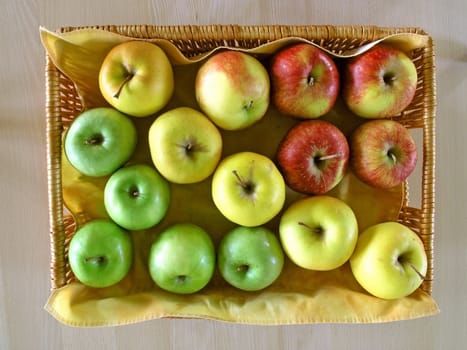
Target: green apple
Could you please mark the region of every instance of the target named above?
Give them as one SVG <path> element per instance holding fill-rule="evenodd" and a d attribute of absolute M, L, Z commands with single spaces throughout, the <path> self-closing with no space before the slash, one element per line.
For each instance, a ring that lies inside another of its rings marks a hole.
<path fill-rule="evenodd" d="M 105 219 L 96 219 L 85 224 L 75 233 L 70 242 L 68 256 L 70 267 L 75 276 L 79 281 L 88 286 L 98 288 L 102 288 L 112 286 L 122 280 L 128 273 L 131 267 L 133 258 L 132 241 L 128 233 L 113 222 Z"/>
<path fill-rule="evenodd" d="M 237 51 L 227 50 L 213 55 L 201 66 L 197 73 L 195 83 L 195 93 L 197 101 L 201 109 L 219 127 L 228 130 L 237 130 L 245 128 L 259 121 L 265 114 L 269 106 L 270 84 L 268 72 L 261 62 L 251 55 Z"/>
<path fill-rule="evenodd" d="M 134 164 L 122 168 L 113 173 L 105 185 L 104 194 L 104 204 L 107 212 L 112 220 L 125 229 L 134 230 L 140 230 L 149 228 L 159 223 L 167 213 L 170 202 L 170 185 L 153 167 L 143 164 Z"/>
<path fill-rule="evenodd" d="M 124 164 L 132 155 L 135 149 L 137 141 L 137 133 L 133 122 L 126 116 L 113 108 L 99 107 L 84 111 L 74 119 L 65 135 L 64 142 L 64 148 L 65 154 L 70 163 L 73 167 L 84 175 L 96 177 L 109 175 Z"/>
<path fill-rule="evenodd" d="M 202 113 L 189 107 L 179 107 L 166 112 L 155 119 L 149 130 L 149 144 L 152 161 L 158 170 L 165 178 L 174 183 L 183 184 L 200 182 L 210 176 L 216 167 L 221 157 L 222 149 L 222 137 L 216 126 Z"/>
<path fill-rule="evenodd" d="M 99 74 L 99 87 L 102 94 L 108 103 L 124 113 L 137 117 L 142 117 L 154 114 L 163 108 L 169 102 L 174 90 L 174 73 L 170 62 L 164 51 L 158 46 L 149 42 L 132 40 L 119 44 L 111 49 L 102 63 Z"/>
<path fill-rule="evenodd" d="M 389 299 L 396 299 L 404 297 L 414 292 L 422 283 L 427 270 L 427 258 L 423 243 L 418 235 L 406 226 L 397 222 L 385 222 L 368 227 L 360 236 L 354 253 L 350 259 L 350 264 L 352 272 L 359 284 L 369 293 L 380 298 Z"/>
<path fill-rule="evenodd" d="M 284 179 L 272 160 L 265 156 L 254 152 L 239 152 L 225 158 L 221 161 L 213 175 L 212 184 L 212 196 L 214 203 L 220 212 L 229 220 L 239 225 L 251 227 L 262 225 L 276 216 L 284 206 L 286 190 Z"/>
<path fill-rule="evenodd" d="M 364 118 L 388 118 L 399 114 L 410 104 L 415 95 L 417 83 L 417 71 L 414 63 L 403 51 L 387 45 L 379 44 L 367 51 L 347 61 L 344 67 L 344 81 L 342 94 L 345 102 L 353 113 Z"/>
<path fill-rule="evenodd" d="M 358 239 L 358 228 L 356 216 L 350 207 L 343 200 L 324 195 L 320 195 L 297 200 L 288 207 L 281 218 L 279 226 L 280 238 L 284 251 L 293 262 L 302 268 L 321 271 L 331 270 L 339 267 L 348 261 L 354 250 Z"/>
<path fill-rule="evenodd" d="M 263 289 L 272 284 L 281 274 L 284 262 L 284 255 L 278 239 L 274 233 L 265 227 L 246 227 L 238 226 L 227 233 L 222 239 L 218 248 L 218 268 L 223 278 L 231 285 L 239 289 L 247 291 L 255 291 Z"/>
<path fill-rule="evenodd" d="M 206 286 L 212 278 L 215 268 L 215 249 L 212 241 L 208 233 L 202 228 L 196 225 L 189 223 L 179 223 L 166 228 L 156 239 L 151 246 L 149 257 L 149 271 L 152 278 L 159 287 L 167 291 L 180 294 L 189 294 L 197 292 Z"/>

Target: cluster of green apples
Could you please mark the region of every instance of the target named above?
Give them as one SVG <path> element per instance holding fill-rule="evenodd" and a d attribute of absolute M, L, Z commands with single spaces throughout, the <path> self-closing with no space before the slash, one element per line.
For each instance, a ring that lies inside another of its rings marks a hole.
<path fill-rule="evenodd" d="M 129 116 L 137 118 L 153 116 L 166 106 L 173 94 L 175 86 L 172 66 L 164 51 L 156 45 L 143 41 L 130 41 L 114 47 L 103 61 L 99 76 L 99 88 L 110 106 L 87 110 L 75 119 L 65 135 L 64 145 L 66 157 L 78 171 L 89 176 L 109 176 L 104 192 L 104 204 L 111 220 L 95 220 L 83 225 L 73 237 L 69 251 L 70 265 L 78 280 L 92 287 L 106 287 L 119 282 L 130 270 L 132 258 L 131 240 L 125 230 L 144 230 L 157 225 L 166 215 L 171 198 L 170 183 L 181 185 L 197 183 L 212 177 L 211 188 L 212 199 L 219 212 L 237 226 L 224 236 L 216 250 L 208 232 L 193 223 L 176 223 L 159 234 L 151 246 L 148 263 L 150 275 L 159 287 L 175 293 L 194 293 L 205 287 L 212 278 L 216 265 L 224 279 L 233 286 L 246 291 L 260 290 L 272 284 L 280 276 L 284 263 L 284 253 L 301 268 L 324 271 L 337 268 L 350 261 L 355 277 L 368 292 L 382 298 L 398 298 L 412 293 L 421 283 L 427 267 L 423 244 L 414 232 L 397 223 L 382 223 L 359 234 L 356 216 L 344 201 L 325 195 L 345 173 L 349 152 L 346 139 L 332 124 L 322 121 L 306 120 L 290 130 L 279 147 L 277 162 L 261 154 L 245 150 L 222 158 L 223 139 L 219 130 L 240 131 L 262 120 L 272 100 L 279 111 L 288 116 L 304 119 L 317 119 L 331 109 L 339 92 L 340 77 L 333 60 L 319 48 L 309 44 L 299 44 L 283 49 L 272 58 L 269 70 L 253 55 L 234 50 L 226 50 L 215 53 L 203 62 L 196 75 L 195 93 L 199 111 L 182 105 L 156 116 L 148 131 L 149 152 L 154 166 L 127 163 L 134 152 L 137 143 L 136 130 Z M 388 97 L 381 99 L 374 82 L 349 78 L 343 94 L 350 109 L 364 118 L 385 118 L 383 113 L 400 113 L 394 109 L 408 106 L 397 93 L 410 101 L 414 93 L 413 72 L 405 57 L 383 46 L 383 54 L 378 54 L 380 64 L 388 62 L 391 73 L 380 73 L 384 86 L 380 87 Z M 264 226 L 284 209 L 287 186 L 295 190 L 304 184 L 317 190 L 299 190 L 314 195 L 293 203 L 281 214 L 278 236 Z M 389 136 L 392 145 L 385 155 L 394 165 L 398 159 L 414 153 L 394 146 L 394 136 Z M 358 143 L 373 136 L 377 127 L 356 138 L 354 149 L 366 149 Z M 372 55 L 357 68 L 348 69 L 349 75 L 371 65 L 374 59 Z M 309 165 L 304 173 L 300 167 L 305 161 Z M 374 104 L 384 107 L 386 111 L 375 110 Z M 374 153 L 381 152 L 380 145 L 374 145 Z M 399 181 L 402 177 L 400 169 L 396 176 Z M 375 139 L 387 137 L 377 133 Z M 367 174 L 370 165 L 363 164 Z"/>

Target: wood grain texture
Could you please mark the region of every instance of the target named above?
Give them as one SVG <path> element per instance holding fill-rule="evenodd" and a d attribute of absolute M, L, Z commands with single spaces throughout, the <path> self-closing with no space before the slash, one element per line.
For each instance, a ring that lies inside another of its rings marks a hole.
<path fill-rule="evenodd" d="M 465 112 L 467 108 L 467 25 L 463 17 L 467 9 L 465 0 L 453 0 L 446 4 L 432 0 L 378 2 L 361 0 L 351 2 L 291 0 L 227 1 L 210 1 L 146 0 L 129 2 L 124 0 L 82 1 L 38 0 L 1 0 L 0 7 L 2 15 L 0 35 L 1 54 L 0 75 L 0 195 L 0 216 L 2 225 L 0 235 L 0 349 L 101 349 L 217 349 L 308 349 L 312 348 L 371 349 L 460 349 L 467 340 L 467 236 L 464 229 L 467 225 L 464 200 L 467 196 L 465 150 L 467 146 Z M 118 328 L 76 329 L 63 326 L 43 310 L 49 291 L 49 258 L 44 100 L 44 52 L 39 41 L 39 24 L 51 29 L 66 26 L 96 24 L 331 24 L 335 25 L 375 24 L 383 26 L 420 26 L 433 36 L 436 47 L 438 99 L 436 128 L 437 132 L 435 276 L 433 295 L 442 310 L 438 316 L 404 322 L 370 325 L 340 325 L 336 324 L 262 327 L 198 320 L 156 320 Z"/>

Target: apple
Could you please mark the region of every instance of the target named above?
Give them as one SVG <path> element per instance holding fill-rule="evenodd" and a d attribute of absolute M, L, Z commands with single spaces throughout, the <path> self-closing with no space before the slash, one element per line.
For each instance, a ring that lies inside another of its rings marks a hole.
<path fill-rule="evenodd" d="M 131 267 L 133 258 L 132 241 L 128 233 L 113 222 L 106 219 L 97 219 L 88 222 L 78 229 L 71 239 L 69 247 L 68 256 L 70 267 L 76 278 L 82 283 L 88 286 L 96 288 L 102 288 L 111 286 L 121 281 L 128 273 Z"/>
<path fill-rule="evenodd" d="M 309 120 L 298 123 L 290 129 L 281 142 L 277 154 L 277 161 L 286 183 L 293 190 L 301 193 L 312 194 L 324 194 L 333 188 L 341 181 L 345 174 L 348 167 L 349 155 L 349 146 L 345 135 L 334 125 L 329 122 L 321 120 Z"/>
<path fill-rule="evenodd" d="M 170 202 L 170 185 L 153 167 L 143 164 L 134 164 L 122 168 L 113 173 L 107 182 L 104 191 L 104 203 L 106 211 L 112 220 L 122 227 L 129 230 L 140 230 L 147 229 L 159 223 L 166 216 Z"/>
<path fill-rule="evenodd" d="M 271 159 L 258 153 L 245 151 L 232 154 L 221 161 L 214 173 L 212 181 L 212 196 L 214 203 L 220 212 L 229 220 L 239 225 L 251 227 L 262 225 L 276 216 L 283 207 L 285 200 L 285 183 L 281 174 Z"/>
<path fill-rule="evenodd" d="M 227 50 L 215 54 L 202 64 L 197 73 L 195 83 L 195 93 L 198 104 L 202 111 L 220 128 L 228 130 L 236 130 L 243 129 L 259 121 L 265 115 L 269 105 L 270 83 L 268 72 L 261 62 L 254 57 L 246 53 L 231 50 Z"/>
<path fill-rule="evenodd" d="M 64 151 L 67 158 L 71 165 L 82 174 L 89 176 L 97 177 L 109 175 L 124 164 L 132 155 L 135 149 L 137 141 L 137 133 L 133 122 L 126 116 L 113 108 L 99 107 L 84 111 L 74 119 L 66 133 L 64 139 Z"/>
<path fill-rule="evenodd" d="M 194 224 L 188 223 L 177 223 L 165 229 L 155 240 L 151 246 L 149 257 L 149 271 L 152 278 L 159 287 L 167 291 L 180 294 L 189 294 L 197 292 L 206 286 L 212 278 L 215 268 L 215 249 L 212 241 L 208 233 L 202 228 Z"/>
<path fill-rule="evenodd" d="M 263 289 L 272 284 L 281 274 L 284 263 L 284 255 L 279 240 L 273 232 L 264 227 L 246 227 L 238 226 L 226 233 L 219 244 L 218 251 L 218 268 L 223 278 L 231 285 L 239 289 L 247 291 L 255 291 Z"/>
<path fill-rule="evenodd" d="M 410 104 L 414 97 L 417 83 L 417 72 L 414 63 L 403 51 L 387 45 L 379 44 L 367 51 L 351 59 L 345 64 L 343 90 L 342 94 L 345 102 L 352 112 L 363 118 L 385 118 L 397 115 L 403 111 Z"/>
<path fill-rule="evenodd" d="M 302 268 L 321 271 L 326 271 L 338 268 L 348 261 L 354 251 L 358 237 L 358 226 L 356 216 L 350 207 L 343 201 L 334 197 L 321 195 L 299 199 L 292 203 L 286 210 L 282 216 L 279 225 L 280 238 L 284 251 L 291 261 Z"/>
<path fill-rule="evenodd" d="M 406 226 L 397 222 L 384 222 L 370 227 L 360 234 L 356 248 L 350 260 L 351 271 L 358 282 L 367 292 L 377 297 L 385 299 L 398 299 L 409 295 L 415 291 L 422 283 L 427 270 L 427 258 L 423 243 L 417 234 Z"/>
<path fill-rule="evenodd" d="M 408 178 L 415 168 L 417 160 L 417 148 L 415 142 L 407 128 L 398 122 L 387 119 L 370 120 L 363 124 L 356 129 L 351 136 L 350 143 L 351 154 L 350 157 L 350 165 L 358 178 L 371 186 L 384 189 L 388 189 L 398 185 Z"/>
<path fill-rule="evenodd" d="M 174 90 L 174 75 L 171 63 L 163 50 L 158 46 L 152 43 L 144 41 L 131 40 L 117 45 L 110 50 L 102 63 L 99 73 L 99 87 L 103 96 L 108 103 L 124 113 L 137 117 L 142 117 L 154 114 L 163 108 L 171 98 Z"/>
<path fill-rule="evenodd" d="M 155 119 L 149 130 L 149 144 L 151 157 L 155 166 L 164 177 L 173 183 L 184 184 L 200 182 L 211 175 L 220 160 L 222 151 L 222 137 L 216 126 L 202 113 L 189 107 L 179 107 L 166 112 Z"/>
<path fill-rule="evenodd" d="M 280 112 L 293 117 L 308 119 L 313 119 L 322 116 L 330 111 L 336 102 L 339 92 L 340 82 L 339 71 L 331 57 L 325 52 L 319 48 L 311 44 L 305 43 L 300 43 L 284 48 L 273 56 L 270 68 L 272 95 L 273 102 Z"/>

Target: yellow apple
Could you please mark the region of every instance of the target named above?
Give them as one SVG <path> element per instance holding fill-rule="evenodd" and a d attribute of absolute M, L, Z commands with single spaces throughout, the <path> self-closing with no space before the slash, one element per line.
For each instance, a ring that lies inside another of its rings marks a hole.
<path fill-rule="evenodd" d="M 224 216 L 231 221 L 240 225 L 249 227 L 262 225 L 270 220 L 277 215 L 284 205 L 285 199 L 285 183 L 281 174 L 271 159 L 263 155 L 252 152 L 240 152 L 229 156 L 221 161 L 213 175 L 212 184 L 212 195 L 215 205 Z"/>
<path fill-rule="evenodd" d="M 154 114 L 164 107 L 170 99 L 174 90 L 174 78 L 172 66 L 165 52 L 155 44 L 143 41 L 127 41 L 112 48 L 103 61 L 99 74 L 99 85 L 101 93 L 108 103 L 122 112 L 135 117 L 142 117 Z"/>
<path fill-rule="evenodd" d="M 151 157 L 156 168 L 166 179 L 174 183 L 183 184 L 200 182 L 212 174 L 220 159 L 222 150 L 222 137 L 216 126 L 202 113 L 189 107 L 179 107 L 166 112 L 155 119 L 149 130 L 149 144 Z"/>
<path fill-rule="evenodd" d="M 360 236 L 355 251 L 350 260 L 351 267 L 353 274 L 361 286 L 371 294 L 384 299 L 396 299 L 407 296 L 416 290 L 421 284 L 427 271 L 427 258 L 423 243 L 416 233 L 406 226 L 396 222 L 385 222 L 368 227 Z"/>

